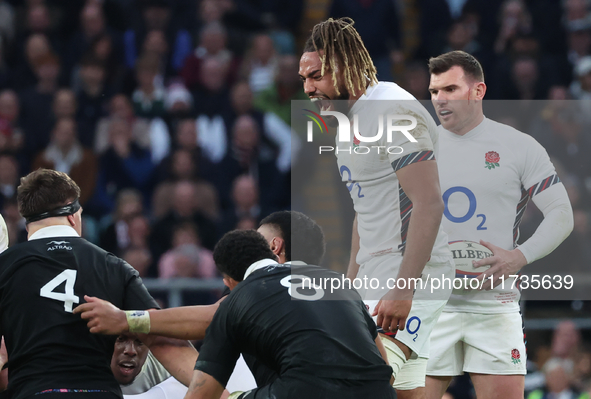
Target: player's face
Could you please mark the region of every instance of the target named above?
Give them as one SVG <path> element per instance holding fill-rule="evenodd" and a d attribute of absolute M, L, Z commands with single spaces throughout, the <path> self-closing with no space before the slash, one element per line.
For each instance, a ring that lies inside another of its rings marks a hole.
<path fill-rule="evenodd" d="M 324 75 L 322 75 L 322 62 L 318 52 L 307 52 L 302 55 L 300 61 L 299 76 L 303 83 L 305 93 L 309 96 L 312 101 L 318 102 L 319 110 L 329 110 L 331 107 L 330 100 L 346 100 L 350 99 L 350 95 L 344 84 L 343 72 L 337 69 L 336 73 L 338 86 L 340 94 L 337 96 L 337 91 L 332 79 L 332 72 L 327 66 Z"/>
<path fill-rule="evenodd" d="M 476 121 L 480 121 L 482 113 L 482 105 L 481 101 L 484 96 L 486 86 L 481 82 L 476 82 L 466 77 L 462 68 L 458 66 L 454 66 L 446 72 L 439 74 L 432 74 L 429 87 L 432 101 L 439 119 L 444 128 L 457 134 L 465 134 L 477 125 Z"/>
<path fill-rule="evenodd" d="M 146 360 L 149 351 L 148 347 L 141 342 L 136 334 L 124 333 L 119 336 L 116 341 L 111 362 L 111 368 L 114 375 L 119 384 L 126 385 L 132 383 L 135 378 L 139 373 Z"/>

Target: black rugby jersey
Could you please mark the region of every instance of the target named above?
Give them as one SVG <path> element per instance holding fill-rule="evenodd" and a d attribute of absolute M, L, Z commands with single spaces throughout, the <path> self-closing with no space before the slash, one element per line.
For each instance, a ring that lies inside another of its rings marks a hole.
<path fill-rule="evenodd" d="M 331 381 L 331 386 L 340 381 L 389 381 L 392 370 L 383 360 L 374 342 L 378 330 L 355 290 L 340 290 L 336 298 L 333 293 L 332 299 L 315 289 L 311 290 L 298 288 L 299 281 L 295 273 L 311 277 L 328 277 L 341 278 L 340 274 L 310 265 L 293 267 L 286 265 L 271 265 L 255 271 L 239 284 L 221 304 L 210 325 L 195 368 L 212 376 L 225 387 L 240 353 L 253 356 L 266 367 L 276 373 L 283 381 L 291 379 L 295 381 L 307 380 L 322 385 L 322 380 Z M 294 300 L 295 291 L 313 300 Z M 342 387 L 345 391 L 347 383 L 343 383 Z M 339 397 L 338 389 L 333 393 Z"/>
<path fill-rule="evenodd" d="M 121 394 L 120 388 L 113 376 L 110 366 L 116 336 L 95 335 L 90 333 L 84 320 L 71 310 L 84 301 L 84 295 L 94 296 L 108 301 L 121 309 L 148 309 L 159 307 L 143 285 L 137 271 L 122 260 L 79 237 L 67 236 L 35 239 L 12 247 L 0 254 L 0 334 L 5 337 L 9 360 L 9 390 L 13 399 L 20 399 L 45 390 L 56 389 L 96 390 Z M 64 227 L 51 226 L 52 231 L 64 231 Z"/>

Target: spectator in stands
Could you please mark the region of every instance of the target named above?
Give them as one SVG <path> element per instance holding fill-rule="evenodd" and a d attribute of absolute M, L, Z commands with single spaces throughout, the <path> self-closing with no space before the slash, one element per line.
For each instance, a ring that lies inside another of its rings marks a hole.
<path fill-rule="evenodd" d="M 108 145 L 109 129 L 110 124 L 113 120 L 120 119 L 127 121 L 131 127 L 133 140 L 142 148 L 150 151 L 152 161 L 156 166 L 163 158 L 167 156 L 171 146 L 168 128 L 162 119 L 156 118 L 151 120 L 144 118 L 136 117 L 133 107 L 129 99 L 124 94 L 118 94 L 112 98 L 109 104 L 109 116 L 101 119 L 97 125 L 94 147 L 96 152 L 101 153 L 105 151 Z"/>
<path fill-rule="evenodd" d="M 130 247 L 143 248 L 149 248 L 149 238 L 151 231 L 150 223 L 146 216 L 142 214 L 135 214 L 130 218 L 129 223 L 129 228 L 128 233 L 129 235 Z"/>
<path fill-rule="evenodd" d="M 207 58 L 202 63 L 200 70 L 201 84 L 197 89 L 192 92 L 193 97 L 197 114 L 206 116 L 212 123 L 229 105 L 229 96 L 227 87 L 225 85 L 226 70 L 224 64 L 214 58 Z"/>
<path fill-rule="evenodd" d="M 137 59 L 146 37 L 148 33 L 155 30 L 162 32 L 165 36 L 165 40 L 169 49 L 169 54 L 168 61 L 165 67 L 166 71 L 166 77 L 178 73 L 182 67 L 184 60 L 192 50 L 191 38 L 188 32 L 177 25 L 171 22 L 172 16 L 172 11 L 168 1 L 164 0 L 144 0 L 142 3 L 142 17 L 141 26 L 135 29 L 130 29 L 125 32 L 124 36 L 125 62 L 128 68 L 134 68 Z"/>
<path fill-rule="evenodd" d="M 121 50 L 119 41 L 115 37 L 108 34 L 102 34 L 93 40 L 90 46 L 89 52 L 102 62 L 105 67 L 106 73 L 106 77 L 105 81 L 107 86 L 112 88 L 116 91 L 120 90 L 123 85 L 122 81 L 125 75 L 125 71 L 121 59 L 122 55 L 120 54 Z"/>
<path fill-rule="evenodd" d="M 109 146 L 100 159 L 99 180 L 97 186 L 96 204 L 97 208 L 95 212 L 103 215 L 110 212 L 114 206 L 114 200 L 119 190 L 126 188 L 134 188 L 140 191 L 144 198 L 150 198 L 150 194 L 154 165 L 149 151 L 142 148 L 133 140 L 131 126 L 127 120 L 121 119 L 113 119 L 109 126 Z"/>
<path fill-rule="evenodd" d="M 554 331 L 552 338 L 551 351 L 553 357 L 564 359 L 573 359 L 580 349 L 581 341 L 581 333 L 578 327 L 571 321 L 561 321 Z"/>
<path fill-rule="evenodd" d="M 118 58 L 120 58 L 119 54 L 122 50 L 120 37 L 114 31 L 107 27 L 105 17 L 101 5 L 94 3 L 89 3 L 80 11 L 80 29 L 73 34 L 69 42 L 68 49 L 68 65 L 66 70 L 69 74 L 76 63 L 77 64 L 86 53 L 92 52 L 94 44 L 100 39 L 103 38 L 109 41 L 111 47 L 111 51 L 118 53 Z M 101 59 L 106 65 L 106 59 Z M 100 55 L 95 53 L 96 57 Z"/>
<path fill-rule="evenodd" d="M 28 156 L 32 156 L 42 149 L 48 144 L 50 133 L 54 123 L 52 108 L 53 98 L 58 88 L 58 79 L 60 68 L 60 63 L 58 58 L 55 54 L 48 53 L 36 59 L 35 69 L 35 73 L 38 79 L 38 83 L 34 88 L 30 88 L 23 91 L 20 96 L 21 104 L 21 116 L 22 126 L 25 132 L 25 151 Z"/>
<path fill-rule="evenodd" d="M 430 94 L 428 89 L 430 77 L 428 71 L 426 63 L 417 61 L 406 64 L 402 86 L 416 98 L 419 100 L 430 100 Z"/>
<path fill-rule="evenodd" d="M 40 168 L 53 169 L 68 174 L 80 187 L 81 193 L 79 201 L 82 206 L 85 206 L 94 193 L 96 183 L 98 166 L 96 157 L 90 149 L 83 148 L 77 137 L 77 125 L 74 119 L 70 117 L 65 117 L 57 120 L 53 129 L 50 143 L 45 150 L 38 155 L 33 163 L 32 170 Z"/>
<path fill-rule="evenodd" d="M 27 241 L 27 233 L 24 220 L 19 213 L 16 198 L 12 198 L 4 201 L 1 211 L 7 225 L 9 237 L 9 244 L 13 245 L 19 242 Z"/>
<path fill-rule="evenodd" d="M 255 107 L 266 112 L 270 112 L 278 116 L 285 123 L 289 126 L 291 125 L 291 100 L 307 100 L 308 98 L 302 90 L 301 83 L 298 75 L 299 59 L 293 55 L 284 55 L 279 58 L 276 76 L 273 85 L 257 94 L 254 103 Z"/>
<path fill-rule="evenodd" d="M 500 23 L 500 27 L 498 35 L 494 45 L 494 49 L 497 54 L 501 54 L 508 50 L 511 40 L 520 34 L 527 34 L 531 33 L 533 29 L 532 18 L 525 4 L 522 0 L 505 0 L 501 8 Z"/>
<path fill-rule="evenodd" d="M 10 200 L 14 200 L 16 197 L 16 189 L 19 183 L 19 177 L 18 164 L 16 159 L 12 154 L 4 152 L 6 153 L 0 153 L 0 209 L 4 208 L 4 203 Z"/>
<path fill-rule="evenodd" d="M 187 277 L 208 278 L 212 278 L 216 276 L 216 270 L 212 252 L 202 247 L 196 226 L 190 222 L 187 222 L 176 225 L 173 231 L 172 248 L 164 254 L 161 258 L 158 266 L 160 278 Z"/>
<path fill-rule="evenodd" d="M 165 117 L 165 91 L 163 87 L 160 83 L 156 82 L 156 78 L 159 73 L 159 61 L 157 57 L 153 55 L 147 54 L 137 60 L 136 69 L 136 77 L 138 84 L 138 88 L 133 92 L 132 98 L 135 114 L 140 117 L 148 118 Z"/>
<path fill-rule="evenodd" d="M 576 80 L 574 80 L 570 86 L 569 90 L 571 95 L 574 99 L 583 100 L 587 100 L 591 99 L 591 56 L 587 54 L 587 56 L 580 58 L 577 63 L 575 68 Z"/>
<path fill-rule="evenodd" d="M 54 96 L 53 105 L 53 113 L 56 120 L 63 118 L 75 118 L 77 113 L 77 106 L 76 95 L 72 90 L 63 88 L 58 90 Z"/>
<path fill-rule="evenodd" d="M 568 77 L 572 77 L 577 78 L 577 66 L 582 59 L 591 55 L 591 21 L 587 20 L 583 23 L 579 23 L 567 26 L 567 58 L 562 62 L 567 70 L 565 71 Z"/>
<path fill-rule="evenodd" d="M 116 200 L 116 205 L 115 210 L 112 216 L 112 220 L 100 236 L 100 246 L 104 249 L 117 255 L 122 254 L 124 250 L 130 247 L 131 241 L 129 231 L 129 223 L 135 216 L 143 214 L 143 199 L 141 193 L 134 189 L 123 189 L 118 194 Z"/>
<path fill-rule="evenodd" d="M 12 88 L 19 90 L 27 89 L 34 86 L 37 81 L 37 77 L 35 73 L 35 66 L 40 58 L 52 52 L 51 46 L 47 36 L 40 34 L 32 34 L 25 40 L 22 48 L 24 53 L 21 58 L 22 59 L 17 60 L 13 69 L 13 77 Z"/>
<path fill-rule="evenodd" d="M 225 233 L 236 228 L 239 222 L 248 219 L 254 220 L 256 225 L 261 218 L 261 208 L 259 204 L 259 191 L 256 182 L 251 176 L 245 175 L 241 175 L 234 180 L 232 190 L 232 197 L 233 207 L 224 212 L 220 225 L 221 232 Z"/>
<path fill-rule="evenodd" d="M 11 90 L 5 90 L 0 93 L 0 151 L 18 151 L 22 146 L 24 138 L 24 134 L 19 124 L 19 112 L 20 114 L 19 100 L 17 94 Z"/>
<path fill-rule="evenodd" d="M 152 262 L 152 257 L 150 252 L 148 248 L 144 247 L 131 247 L 123 252 L 122 258 L 138 271 L 139 275 L 143 278 L 148 277 L 148 271 Z"/>
<path fill-rule="evenodd" d="M 247 80 L 253 92 L 257 93 L 268 88 L 273 84 L 273 80 L 277 67 L 278 58 L 275 50 L 273 41 L 269 35 L 265 34 L 257 34 L 253 39 L 249 49 L 243 61 L 241 69 L 241 76 Z"/>
<path fill-rule="evenodd" d="M 230 133 L 238 117 L 246 115 L 252 117 L 257 124 L 257 128 L 261 134 L 260 139 L 260 150 L 259 155 L 266 160 L 275 159 L 277 169 L 284 173 L 288 172 L 291 166 L 290 162 L 292 154 L 297 154 L 299 146 L 299 142 L 296 138 L 292 138 L 290 125 L 286 124 L 282 119 L 272 112 L 262 112 L 254 108 L 253 92 L 245 81 L 237 83 L 232 89 L 231 96 L 232 105 L 231 112 L 227 113 L 225 118 L 227 131 Z"/>
<path fill-rule="evenodd" d="M 176 120 L 194 116 L 193 101 L 192 95 L 182 83 L 173 83 L 167 88 L 165 104 L 165 107 L 167 114 L 169 120 Z"/>
<path fill-rule="evenodd" d="M 3 90 L 13 86 L 14 84 L 13 79 L 13 75 L 11 71 L 6 62 L 6 46 L 7 46 L 6 42 L 2 40 L 2 36 L 0 36 L 0 90 Z M 0 9 L 2 5 L 1 0 L 0 0 Z"/>
<path fill-rule="evenodd" d="M 250 115 L 243 115 L 237 118 L 232 128 L 232 134 L 229 148 L 224 158 L 220 163 L 216 179 L 212 182 L 218 191 L 223 209 L 229 209 L 232 203 L 231 199 L 232 183 L 239 175 L 246 174 L 253 176 L 259 188 L 274 187 L 274 190 L 260 190 L 260 203 L 265 215 L 273 211 L 284 207 L 285 194 L 289 191 L 288 182 L 285 174 L 281 173 L 277 166 L 277 158 L 271 153 L 262 153 L 260 144 L 261 136 L 258 124 Z"/>
<path fill-rule="evenodd" d="M 3 42 L 10 44 L 14 38 L 15 34 L 15 15 L 13 7 L 6 1 L 0 0 L 0 36 L 3 37 Z"/>
<path fill-rule="evenodd" d="M 208 58 L 214 58 L 222 64 L 226 72 L 225 81 L 226 86 L 231 86 L 235 80 L 237 76 L 240 63 L 240 59 L 233 54 L 227 47 L 227 32 L 225 28 L 221 23 L 216 21 L 208 24 L 204 26 L 200 33 L 198 46 L 186 59 L 180 75 L 184 80 L 186 86 L 191 90 L 196 90 L 199 85 L 203 83 L 200 72 L 203 61 Z M 208 3 L 204 1 L 201 3 Z"/>
<path fill-rule="evenodd" d="M 172 204 L 171 209 L 163 218 L 159 219 L 153 227 L 150 246 L 156 260 L 172 247 L 172 234 L 177 223 L 190 221 L 196 225 L 204 247 L 210 250 L 212 250 L 217 238 L 217 233 L 214 223 L 199 210 L 197 200 L 197 188 L 195 184 L 189 181 L 182 181 L 176 183 L 171 193 L 172 199 Z"/>
<path fill-rule="evenodd" d="M 92 148 L 95 139 L 94 136 L 97 122 L 102 117 L 106 115 L 106 108 L 109 100 L 112 95 L 112 90 L 105 83 L 106 74 L 104 65 L 98 58 L 91 54 L 87 54 L 82 60 L 80 64 L 80 68 L 81 86 L 77 92 L 78 112 L 78 120 L 81 134 L 80 139 L 81 143 L 87 147 Z"/>
<path fill-rule="evenodd" d="M 553 399 L 557 398 L 564 399 L 575 399 L 579 398 L 579 394 L 572 386 L 573 381 L 572 380 L 573 364 L 571 360 L 566 360 L 558 358 L 552 358 L 544 365 L 543 370 L 545 378 L 545 386 L 543 389 L 534 391 L 528 395 L 527 399 Z"/>

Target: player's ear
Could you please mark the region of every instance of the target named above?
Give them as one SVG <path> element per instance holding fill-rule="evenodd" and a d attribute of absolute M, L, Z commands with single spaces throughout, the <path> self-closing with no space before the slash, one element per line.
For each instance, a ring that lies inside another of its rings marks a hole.
<path fill-rule="evenodd" d="M 487 89 L 486 84 L 483 82 L 479 82 L 474 84 L 472 91 L 473 91 L 473 95 L 472 97 L 476 100 L 483 100 L 484 97 Z"/>
<path fill-rule="evenodd" d="M 278 256 L 282 254 L 282 252 L 284 256 L 285 252 L 285 242 L 282 238 L 278 237 L 274 237 L 271 241 L 271 243 L 270 247 L 274 254 Z"/>
<path fill-rule="evenodd" d="M 74 218 L 74 215 L 67 215 L 67 219 L 70 224 L 72 227 L 76 227 L 76 222 Z"/>

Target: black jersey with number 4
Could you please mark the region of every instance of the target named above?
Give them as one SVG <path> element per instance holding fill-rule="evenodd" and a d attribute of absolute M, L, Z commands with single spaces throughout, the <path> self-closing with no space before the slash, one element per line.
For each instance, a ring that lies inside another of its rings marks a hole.
<path fill-rule="evenodd" d="M 111 371 L 110 364 L 116 337 L 91 334 L 81 316 L 72 313 L 72 309 L 84 301 L 84 295 L 94 296 L 106 300 L 123 309 L 146 309 L 159 307 L 142 284 L 137 272 L 127 263 L 79 237 L 52 237 L 33 240 L 11 247 L 0 255 L 0 334 L 4 335 L 9 356 L 9 389 L 13 399 L 20 399 L 45 390 L 63 389 L 113 392 L 121 396 L 121 391 Z"/>
<path fill-rule="evenodd" d="M 330 381 L 332 397 L 339 398 L 351 383 L 367 381 L 384 381 L 387 387 L 392 370 L 383 360 L 374 342 L 377 335 L 376 326 L 356 292 L 352 290 L 340 290 L 341 300 L 331 300 L 323 289 L 301 289 L 301 276 L 341 278 L 339 274 L 314 266 L 298 266 L 297 270 L 287 265 L 271 265 L 255 271 L 239 284 L 221 304 L 210 325 L 195 368 L 209 374 L 225 387 L 240 353 L 255 356 L 263 365 L 276 372 L 282 381 L 294 381 L 296 392 L 301 381 L 318 386 Z M 277 397 L 294 397 L 286 394 Z M 340 392 L 335 386 L 343 388 Z"/>

